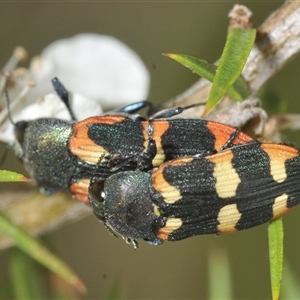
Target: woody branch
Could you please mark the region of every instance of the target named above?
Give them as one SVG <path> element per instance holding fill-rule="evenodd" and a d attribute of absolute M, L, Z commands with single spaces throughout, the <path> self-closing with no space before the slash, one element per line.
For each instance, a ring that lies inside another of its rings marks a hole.
<path fill-rule="evenodd" d="M 258 29 L 256 42 L 252 50 L 242 73 L 244 79 L 248 85 L 251 93 L 257 92 L 262 85 L 295 57 L 300 52 L 300 2 L 289 0 L 284 3 L 279 9 L 269 16 L 265 21 Z M 164 104 L 165 107 L 183 106 L 201 102 L 206 100 L 210 91 L 211 83 L 204 79 L 200 79 L 190 88 Z M 196 112 L 191 110 L 188 112 L 191 116 Z"/>

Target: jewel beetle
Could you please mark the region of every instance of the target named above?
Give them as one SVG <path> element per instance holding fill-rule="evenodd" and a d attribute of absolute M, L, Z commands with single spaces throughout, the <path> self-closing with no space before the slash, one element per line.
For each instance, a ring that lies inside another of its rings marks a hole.
<path fill-rule="evenodd" d="M 164 163 L 151 172 L 127 171 L 112 175 L 104 181 L 92 182 L 90 193 L 92 208 L 96 217 L 103 222 L 109 230 L 120 235 L 137 246 L 136 239 L 143 239 L 151 244 L 157 245 L 165 241 L 177 241 L 197 235 L 212 234 L 222 234 L 252 228 L 283 215 L 297 205 L 300 201 L 300 157 L 298 149 L 284 144 L 264 143 L 251 143 L 244 145 L 234 146 L 218 153 L 209 155 L 203 154 L 178 158 Z"/>
<path fill-rule="evenodd" d="M 253 142 L 253 139 L 236 128 L 212 121 L 197 119 L 187 119 L 173 118 L 171 117 L 190 107 L 170 109 L 158 112 L 147 120 L 134 113 L 142 107 L 144 102 L 130 105 L 112 114 L 91 117 L 79 122 L 70 122 L 54 118 L 43 118 L 30 121 L 23 121 L 15 123 L 15 130 L 19 155 L 32 179 L 36 181 L 41 191 L 49 195 L 57 191 L 70 192 L 79 200 L 88 203 L 88 189 L 90 182 L 104 179 L 117 172 L 128 170 L 141 170 L 146 171 L 158 166 L 164 162 L 179 157 L 195 155 L 204 151 L 213 152 L 236 145 Z M 66 90 L 56 78 L 52 81 L 56 90 L 70 111 L 68 95 Z"/>

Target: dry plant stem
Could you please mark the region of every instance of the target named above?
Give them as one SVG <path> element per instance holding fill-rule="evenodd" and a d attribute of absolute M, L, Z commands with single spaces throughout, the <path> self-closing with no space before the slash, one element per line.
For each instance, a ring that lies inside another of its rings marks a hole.
<path fill-rule="evenodd" d="M 14 192 L 12 192 L 12 187 L 1 187 L 1 197 L 0 210 L 11 220 L 20 227 L 34 235 L 41 234 L 50 230 L 56 229 L 79 220 L 92 213 L 91 212 L 90 207 L 72 198 L 68 194 L 58 193 L 51 197 L 43 195 L 33 186 L 18 184 L 18 183 L 14 185 Z M 13 244 L 12 240 L 0 232 L 0 250 L 10 246 Z"/>
<path fill-rule="evenodd" d="M 261 86 L 279 70 L 296 56 L 300 50 L 300 2 L 291 0 L 286 2 L 275 12 L 259 27 L 256 43 L 249 57 L 242 73 L 245 80 L 248 83 L 251 93 L 257 92 Z M 206 79 L 201 79 L 190 88 L 181 94 L 164 104 L 164 107 L 184 106 L 199 102 L 206 100 L 209 93 L 211 84 Z M 189 116 L 193 117 L 197 112 L 193 110 L 188 110 Z"/>
<path fill-rule="evenodd" d="M 300 51 L 300 1 L 288 1 L 278 10 L 269 17 L 258 30 L 258 38 L 254 48 L 251 53 L 248 61 L 242 74 L 244 78 L 249 85 L 251 92 L 255 92 L 280 69 L 294 58 Z"/>

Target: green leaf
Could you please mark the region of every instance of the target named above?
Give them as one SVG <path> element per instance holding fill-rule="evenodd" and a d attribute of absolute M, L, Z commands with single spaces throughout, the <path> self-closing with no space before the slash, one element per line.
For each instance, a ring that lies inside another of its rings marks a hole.
<path fill-rule="evenodd" d="M 227 39 L 214 79 L 211 91 L 206 106 L 206 111 L 208 111 L 226 94 L 228 90 L 236 81 L 240 75 L 248 57 L 255 41 L 256 31 L 255 29 L 240 29 L 234 28 L 229 31 Z"/>
<path fill-rule="evenodd" d="M 0 182 L 28 182 L 31 180 L 29 179 L 23 175 L 15 172 L 4 170 L 0 170 Z"/>
<path fill-rule="evenodd" d="M 268 227 L 269 243 L 269 247 L 270 269 L 271 283 L 272 295 L 272 299 L 275 300 L 279 299 L 282 275 L 283 255 L 283 228 L 282 218 L 277 219 L 270 222 Z"/>
<path fill-rule="evenodd" d="M 163 55 L 171 58 L 180 63 L 194 72 L 200 76 L 212 82 L 213 82 L 217 68 L 217 65 L 210 64 L 206 61 L 189 55 L 183 54 L 177 54 L 167 53 Z M 241 101 L 249 96 L 249 93 L 247 85 L 243 79 L 239 77 L 232 87 L 228 90 L 227 94 L 235 101 Z"/>
<path fill-rule="evenodd" d="M 230 271 L 230 267 L 227 253 L 222 249 L 218 249 L 212 248 L 214 249 L 210 249 L 208 256 L 209 285 L 209 295 L 208 299 L 233 299 L 232 284 L 232 276 Z"/>
<path fill-rule="evenodd" d="M 176 61 L 188 68 L 192 71 L 208 80 L 212 82 L 214 78 L 216 72 L 217 66 L 210 64 L 206 61 L 189 55 L 183 54 L 164 53 L 163 55 L 167 57 L 171 58 Z"/>
<path fill-rule="evenodd" d="M 53 254 L 44 246 L 36 239 L 35 239 L 22 229 L 11 222 L 4 215 L 0 213 L 0 231 L 4 234 L 8 236 L 13 239 L 14 243 L 22 250 L 50 270 L 65 280 L 70 284 L 74 286 L 79 292 L 84 293 L 86 292 L 86 288 L 82 282 L 74 272 L 62 261 Z"/>
<path fill-rule="evenodd" d="M 112 287 L 111 287 L 109 292 L 107 296 L 106 295 L 105 299 L 109 300 L 113 300 L 124 299 L 121 297 L 121 293 L 120 284 L 117 282 L 115 282 Z"/>
<path fill-rule="evenodd" d="M 23 252 L 18 249 L 19 248 L 14 247 L 11 252 L 10 259 L 10 281 L 12 284 L 14 296 L 14 299 L 41 299 L 46 298 L 42 291 L 42 284 L 40 274 L 37 263 L 33 260 L 27 255 Z"/>

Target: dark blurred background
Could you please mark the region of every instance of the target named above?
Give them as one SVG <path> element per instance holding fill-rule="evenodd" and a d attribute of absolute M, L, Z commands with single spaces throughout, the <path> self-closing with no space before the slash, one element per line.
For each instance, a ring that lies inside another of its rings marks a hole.
<path fill-rule="evenodd" d="M 13 48 L 18 45 L 25 46 L 30 56 L 38 55 L 44 47 L 53 41 L 80 33 L 89 32 L 111 35 L 121 40 L 138 53 L 146 65 L 151 75 L 151 86 L 149 100 L 158 103 L 169 100 L 186 89 L 197 80 L 197 76 L 175 62 L 161 55 L 165 52 L 185 53 L 214 62 L 219 58 L 226 38 L 228 21 L 227 14 L 235 3 L 230 1 L 192 2 L 90 2 L 80 3 L 42 2 L 22 3 L 0 3 L 1 53 L 0 62 L 3 67 Z M 105 298 L 116 285 L 122 298 L 139 299 L 207 299 L 208 275 L 207 261 L 209 253 L 215 249 L 222 249 L 228 254 L 233 282 L 234 299 L 258 299 L 271 298 L 270 289 L 267 236 L 267 225 L 243 232 L 221 236 L 200 236 L 179 242 L 169 243 L 156 247 L 141 242 L 139 250 L 135 251 L 121 239 L 114 239 L 94 217 L 90 216 L 79 222 L 47 235 L 55 244 L 56 252 L 81 276 L 88 288 L 86 299 Z M 267 84 L 267 88 L 286 100 L 288 104 L 288 112 L 300 112 L 299 98 L 300 60 L 298 57 Z M 300 249 L 299 208 L 285 216 L 285 257 L 292 266 L 296 274 L 300 275 L 300 264 L 298 253 Z M 265 1 L 261 2 L 245 1 L 239 4 L 246 4 L 253 12 L 253 21 L 257 27 L 275 10 L 281 5 L 284 1 Z M 296 134 L 286 134 L 290 142 L 300 145 Z"/>

